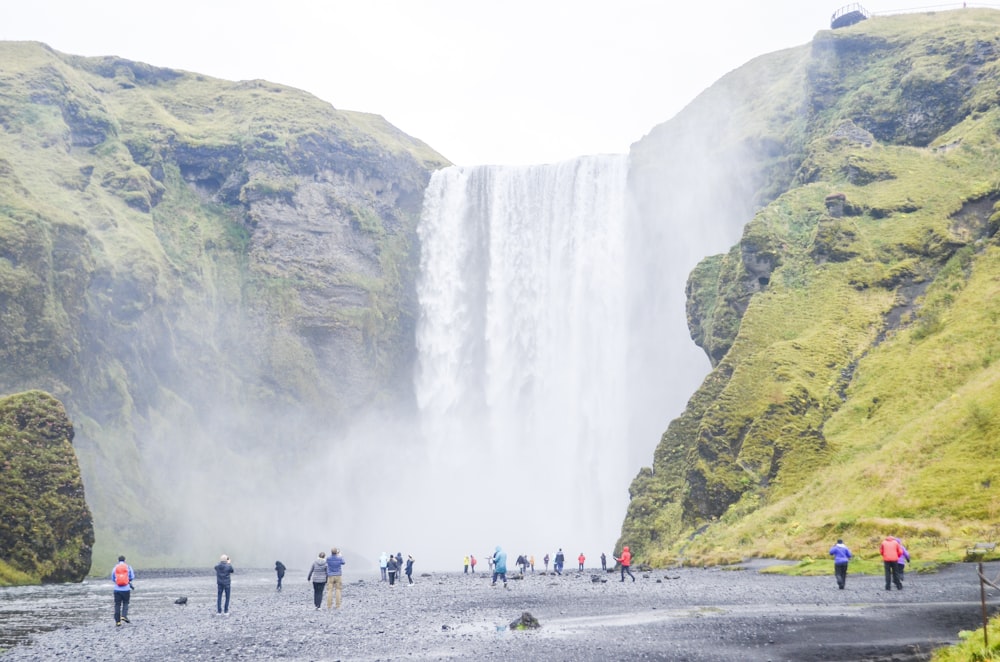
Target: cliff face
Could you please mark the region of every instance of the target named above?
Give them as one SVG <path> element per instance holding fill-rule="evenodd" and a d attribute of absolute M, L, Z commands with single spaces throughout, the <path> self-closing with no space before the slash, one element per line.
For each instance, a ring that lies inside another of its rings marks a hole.
<path fill-rule="evenodd" d="M 996 284 L 1000 279 L 996 167 L 999 157 L 1000 14 L 985 9 L 873 19 L 843 30 L 819 33 L 811 45 L 770 56 L 783 63 L 762 79 L 757 61 L 718 83 L 732 98 L 730 121 L 713 139 L 690 145 L 652 140 L 696 119 L 702 99 L 637 146 L 646 159 L 683 159 L 691 148 L 702 158 L 720 145 L 742 145 L 753 156 L 733 189 L 742 205 L 763 205 L 746 220 L 740 240 L 728 252 L 704 260 L 689 277 L 687 309 L 691 335 L 711 358 L 712 371 L 662 437 L 651 466 L 640 471 L 630 489 L 631 500 L 620 542 L 652 561 L 728 561 L 748 556 L 821 557 L 838 536 L 864 548 L 889 533 L 906 537 L 927 558 L 954 560 L 971 540 L 993 540 L 997 481 L 998 341 Z M 650 168 L 634 175 L 648 187 L 656 185 Z"/>
<path fill-rule="evenodd" d="M 0 585 L 42 582 L 81 581 L 90 570 L 94 533 L 91 514 L 86 502 L 78 463 L 71 444 L 75 433 L 62 405 L 48 394 L 34 391 L 0 399 L 0 541 Z"/>
<path fill-rule="evenodd" d="M 0 42 L 0 393 L 42 388 L 62 400 L 77 424 L 76 445 L 99 533 L 99 543 L 110 556 L 126 549 L 171 553 L 171 493 L 179 487 L 168 463 L 181 461 L 208 468 L 271 439 L 275 456 L 308 452 L 314 440 L 287 430 L 291 422 L 334 431 L 354 413 L 384 404 L 407 403 L 415 306 L 412 272 L 418 263 L 414 233 L 429 172 L 446 164 L 443 158 L 374 115 L 340 111 L 300 91 L 261 81 L 229 82 L 112 58 L 81 58 L 60 54 L 40 44 Z"/>

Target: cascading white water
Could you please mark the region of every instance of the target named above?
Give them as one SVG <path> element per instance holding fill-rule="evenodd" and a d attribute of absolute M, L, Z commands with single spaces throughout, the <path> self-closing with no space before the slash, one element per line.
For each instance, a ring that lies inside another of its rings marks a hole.
<path fill-rule="evenodd" d="M 418 366 L 415 386 L 424 434 L 430 447 L 435 485 L 448 488 L 444 507 L 460 517 L 471 550 L 502 543 L 513 553 L 552 554 L 562 546 L 570 562 L 583 550 L 594 560 L 602 550 L 610 555 L 627 505 L 627 486 L 638 467 L 629 465 L 627 357 L 629 349 L 625 209 L 627 156 L 587 156 L 554 165 L 515 167 L 451 167 L 434 173 L 427 191 L 419 231 L 422 254 L 418 289 L 420 316 L 417 331 Z"/>

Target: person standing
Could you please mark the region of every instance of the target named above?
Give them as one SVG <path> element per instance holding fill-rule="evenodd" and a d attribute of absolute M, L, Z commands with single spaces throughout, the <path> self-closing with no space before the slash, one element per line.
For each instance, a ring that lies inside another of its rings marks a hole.
<path fill-rule="evenodd" d="M 327 565 L 325 557 L 325 552 L 320 551 L 318 557 L 314 561 L 307 576 L 307 580 L 312 582 L 314 589 L 314 605 L 316 610 L 321 609 L 323 594 L 327 581 Z"/>
<path fill-rule="evenodd" d="M 835 545 L 829 550 L 829 554 L 834 557 L 834 565 L 836 581 L 839 589 L 844 589 L 846 584 L 846 578 L 849 561 L 852 557 L 852 554 L 848 547 L 844 544 L 842 539 L 838 539 Z"/>
<path fill-rule="evenodd" d="M 585 556 L 582 551 L 578 557 L 578 569 L 581 573 L 584 570 Z"/>
<path fill-rule="evenodd" d="M 340 554 L 340 550 L 336 547 L 332 547 L 330 556 L 326 559 L 327 586 L 328 590 L 327 597 L 327 605 L 328 609 L 332 609 L 334 598 L 335 596 L 336 608 L 340 609 L 341 605 L 342 589 L 342 567 L 346 562 Z"/>
<path fill-rule="evenodd" d="M 471 556 L 467 555 L 463 557 L 463 570 L 464 574 L 468 574 L 469 570 L 470 557 Z"/>
<path fill-rule="evenodd" d="M 507 569 L 506 565 L 507 555 L 498 544 L 495 549 L 492 559 L 493 563 L 493 573 L 491 586 L 495 586 L 498 577 L 502 579 L 504 588 L 508 588 L 506 575 Z"/>
<path fill-rule="evenodd" d="M 548 572 L 548 568 L 550 560 L 549 554 L 547 552 L 543 558 L 543 561 L 546 573 Z"/>
<path fill-rule="evenodd" d="M 632 555 L 628 546 L 623 546 L 621 556 L 614 559 L 620 564 L 621 570 L 621 582 L 624 582 L 624 577 L 626 573 L 632 578 L 633 583 L 635 582 L 635 578 L 630 569 Z"/>
<path fill-rule="evenodd" d="M 399 566 L 397 560 L 393 555 L 388 558 L 387 566 L 388 580 L 390 587 L 394 586 L 394 584 Z"/>
<path fill-rule="evenodd" d="M 898 576 L 901 583 L 905 578 L 905 569 L 906 563 L 910 561 L 910 555 L 900 539 L 897 537 L 893 537 L 900 544 L 901 553 L 897 563 Z"/>
<path fill-rule="evenodd" d="M 555 556 L 554 561 L 554 569 L 556 573 L 561 576 L 562 571 L 564 563 L 564 554 L 561 548 L 559 548 Z"/>
<path fill-rule="evenodd" d="M 388 556 L 386 552 L 383 552 L 379 558 L 379 562 L 381 574 L 381 581 L 387 581 L 387 568 Z"/>
<path fill-rule="evenodd" d="M 231 589 L 231 576 L 234 572 L 231 560 L 226 554 L 221 554 L 220 561 L 214 568 L 216 573 L 217 581 L 217 613 L 228 616 L 230 603 Z M 223 607 L 222 597 L 224 593 L 225 597 L 225 602 Z"/>
<path fill-rule="evenodd" d="M 607 571 L 606 562 L 606 557 L 605 553 L 602 552 L 600 557 L 601 561 L 602 571 L 606 572 Z"/>
<path fill-rule="evenodd" d="M 286 568 L 284 564 L 278 559 L 275 563 L 275 569 L 277 577 L 277 586 L 276 590 L 281 592 L 282 588 L 282 580 L 285 574 Z"/>
<path fill-rule="evenodd" d="M 531 570 L 532 573 L 536 572 L 534 567 L 535 565 L 535 560 L 533 554 L 529 556 L 529 563 Z"/>
<path fill-rule="evenodd" d="M 116 626 L 121 626 L 122 622 L 129 623 L 128 612 L 134 572 L 131 566 L 126 563 L 125 555 L 118 556 L 118 562 L 114 567 L 111 574 L 111 578 L 114 583 L 114 618 Z"/>
<path fill-rule="evenodd" d="M 475 556 L 470 554 L 469 558 L 470 562 L 471 573 L 475 575 L 475 570 L 477 562 Z"/>
<path fill-rule="evenodd" d="M 898 562 L 902 554 L 902 547 L 896 539 L 888 535 L 882 542 L 880 546 L 880 554 L 883 560 L 885 577 L 885 590 L 890 591 L 892 583 L 896 585 L 897 590 L 902 590 L 903 586 L 899 576 Z"/>
<path fill-rule="evenodd" d="M 408 555 L 405 567 L 405 573 L 407 577 L 408 581 L 408 585 L 413 586 L 412 574 L 414 562 L 412 555 Z M 472 566 L 474 574 L 474 562 Z"/>

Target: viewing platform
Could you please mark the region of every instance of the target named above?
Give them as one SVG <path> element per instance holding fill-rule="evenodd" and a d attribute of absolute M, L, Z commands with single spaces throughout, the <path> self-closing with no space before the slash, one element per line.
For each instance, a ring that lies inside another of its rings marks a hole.
<path fill-rule="evenodd" d="M 837 10 L 831 17 L 831 29 L 836 29 L 850 26 L 870 18 L 871 14 L 859 3 L 852 3 L 852 4 L 844 6 Z"/>

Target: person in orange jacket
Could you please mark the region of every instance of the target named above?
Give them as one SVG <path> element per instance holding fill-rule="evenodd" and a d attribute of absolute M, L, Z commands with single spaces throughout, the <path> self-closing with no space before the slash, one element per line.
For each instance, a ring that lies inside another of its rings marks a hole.
<path fill-rule="evenodd" d="M 891 584 L 895 584 L 897 590 L 902 590 L 903 586 L 899 576 L 898 564 L 899 558 L 903 555 L 903 551 L 897 539 L 891 536 L 887 536 L 882 542 L 880 546 L 880 553 L 884 563 L 885 581 L 885 590 L 891 590 Z"/>
<path fill-rule="evenodd" d="M 621 582 L 624 582 L 624 577 L 626 573 L 631 577 L 633 582 L 636 580 L 630 569 L 631 561 L 631 553 L 628 546 L 623 546 L 621 556 L 619 557 L 614 557 L 621 567 Z"/>
<path fill-rule="evenodd" d="M 578 567 L 579 571 L 583 571 L 584 569 L 585 557 L 582 551 L 578 557 Z"/>

